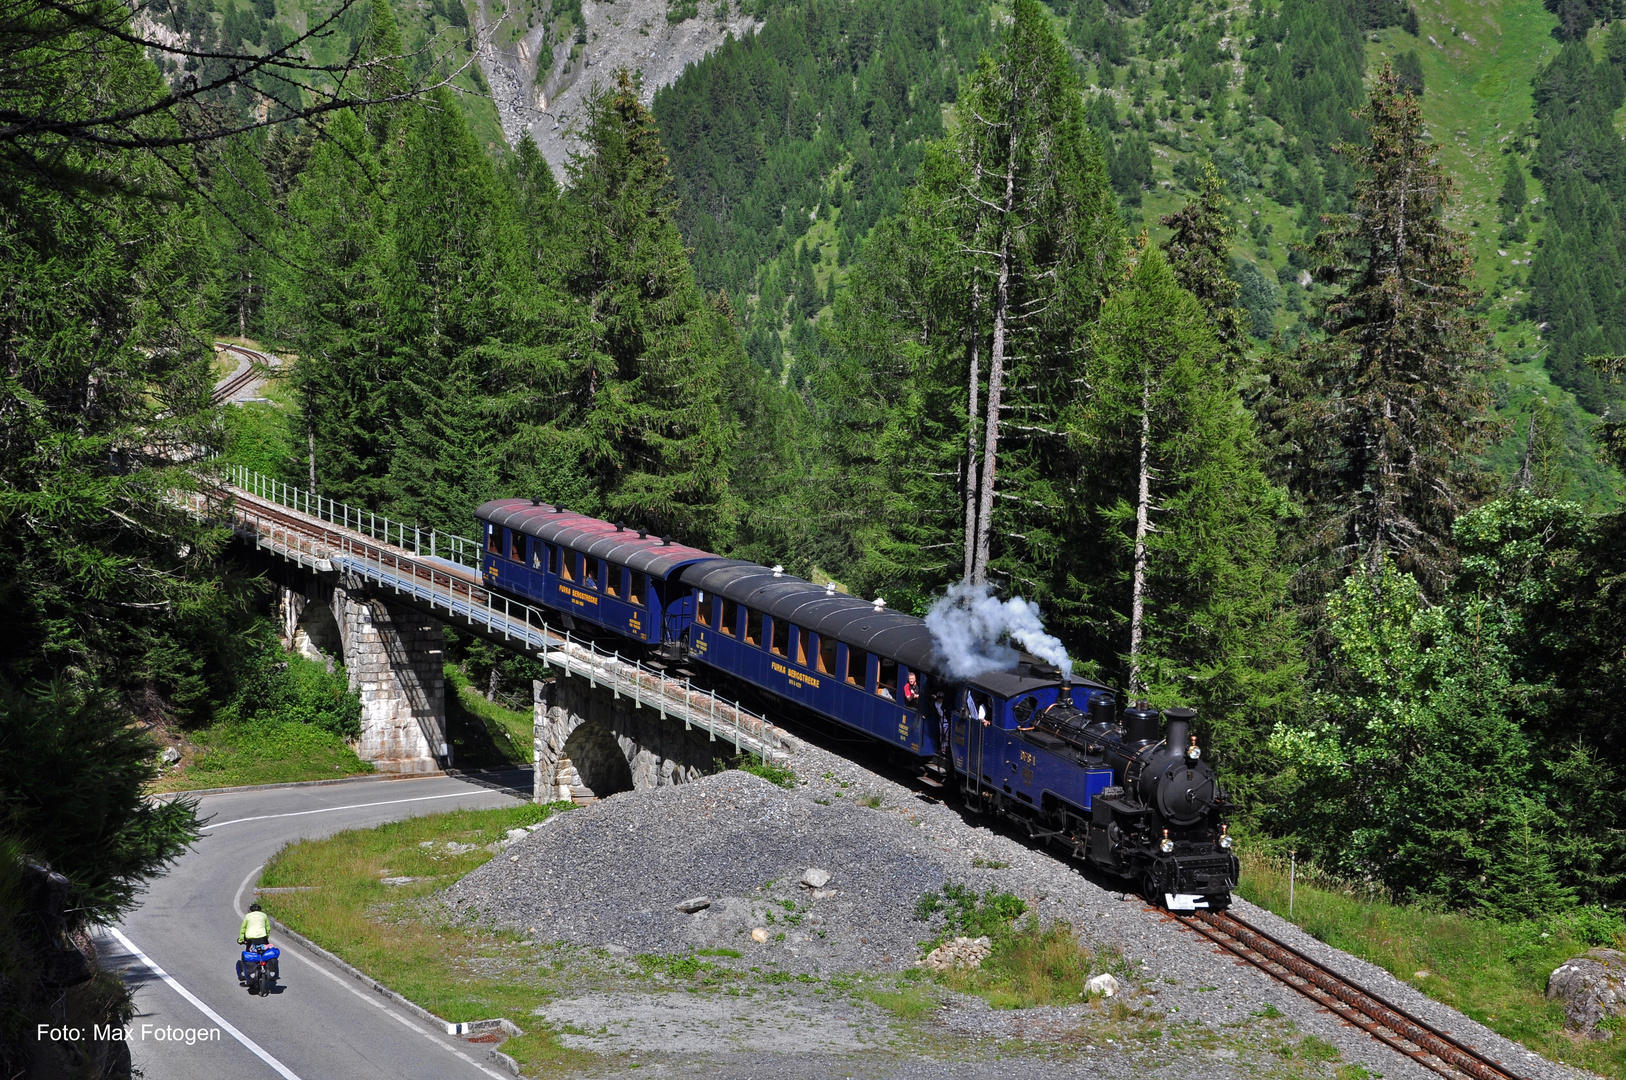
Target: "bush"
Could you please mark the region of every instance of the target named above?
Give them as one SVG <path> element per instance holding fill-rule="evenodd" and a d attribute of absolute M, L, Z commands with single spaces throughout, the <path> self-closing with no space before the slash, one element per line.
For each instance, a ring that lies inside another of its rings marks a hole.
<path fill-rule="evenodd" d="M 257 625 L 253 634 L 255 647 L 239 676 L 237 690 L 215 719 L 227 727 L 257 721 L 278 721 L 308 725 L 350 741 L 359 737 L 361 728 L 361 705 L 359 695 L 350 691 L 342 668 L 329 673 L 325 664 L 283 651 L 266 621 Z"/>

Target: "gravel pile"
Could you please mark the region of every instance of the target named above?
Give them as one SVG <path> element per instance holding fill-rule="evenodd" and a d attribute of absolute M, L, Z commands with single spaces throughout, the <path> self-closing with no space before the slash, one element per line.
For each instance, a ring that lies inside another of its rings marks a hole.
<path fill-rule="evenodd" d="M 930 928 L 913 917 L 919 896 L 961 876 L 952 872 L 952 850 L 934 843 L 906 817 L 838 800 L 825 805 L 747 773 L 727 771 L 690 784 L 618 795 L 551 820 L 448 890 L 447 899 L 460 911 L 551 940 L 645 954 L 727 947 L 792 971 L 895 970 L 914 964 Z"/>

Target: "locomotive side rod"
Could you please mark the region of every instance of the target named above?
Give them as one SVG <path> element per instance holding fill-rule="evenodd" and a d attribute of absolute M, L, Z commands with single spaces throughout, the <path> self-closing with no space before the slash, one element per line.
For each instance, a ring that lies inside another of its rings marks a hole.
<path fill-rule="evenodd" d="M 1181 921 L 1247 962 L 1288 985 L 1431 1070 L 1448 1077 L 1478 1080 L 1524 1080 L 1519 1075 L 1458 1041 L 1424 1021 L 1321 966 L 1280 941 L 1229 914 L 1199 910 Z"/>

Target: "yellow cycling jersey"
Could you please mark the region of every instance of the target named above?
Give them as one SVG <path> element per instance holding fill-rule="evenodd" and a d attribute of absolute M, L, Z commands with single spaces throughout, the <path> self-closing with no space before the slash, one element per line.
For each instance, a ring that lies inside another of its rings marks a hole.
<path fill-rule="evenodd" d="M 269 937 L 269 917 L 263 912 L 250 910 L 244 918 L 240 933 L 240 940 Z"/>

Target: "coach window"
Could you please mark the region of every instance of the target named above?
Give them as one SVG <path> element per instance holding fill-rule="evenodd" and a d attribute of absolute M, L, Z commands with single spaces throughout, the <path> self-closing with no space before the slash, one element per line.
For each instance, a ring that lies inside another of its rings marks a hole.
<path fill-rule="evenodd" d="M 746 617 L 746 642 L 751 645 L 761 647 L 762 643 L 762 613 L 747 608 Z"/>
<path fill-rule="evenodd" d="M 703 591 L 696 591 L 695 595 L 696 611 L 696 618 L 700 625 L 710 628 L 713 624 L 713 600 L 707 597 Z"/>
<path fill-rule="evenodd" d="M 855 648 L 849 646 L 846 680 L 848 684 L 862 688 L 867 685 L 868 654 L 863 650 Z"/>
<path fill-rule="evenodd" d="M 576 552 L 566 549 L 562 549 L 560 568 L 560 576 L 567 581 L 574 581 L 577 577 L 578 560 L 579 556 Z"/>
<path fill-rule="evenodd" d="M 772 636 L 771 651 L 775 654 L 783 657 L 788 655 L 789 647 L 789 634 L 790 624 L 779 618 L 775 617 L 772 621 Z"/>
<path fill-rule="evenodd" d="M 721 606 L 721 631 L 728 636 L 734 637 L 738 636 L 739 621 L 738 614 L 739 609 L 736 601 L 724 599 Z"/>
<path fill-rule="evenodd" d="M 585 567 L 583 582 L 592 588 L 598 588 L 600 584 L 599 580 L 600 574 L 600 560 L 596 557 L 588 555 L 585 559 Z"/>
<path fill-rule="evenodd" d="M 487 542 L 486 547 L 489 552 L 496 555 L 500 555 L 501 551 L 499 531 L 495 525 L 487 523 Z"/>
<path fill-rule="evenodd" d="M 612 563 L 606 563 L 605 589 L 612 597 L 620 597 L 622 593 L 623 568 Z"/>
<path fill-rule="evenodd" d="M 817 669 L 821 674 L 832 675 L 837 674 L 837 641 L 832 637 L 822 633 L 818 636 Z"/>
<path fill-rule="evenodd" d="M 796 663 L 803 667 L 811 667 L 810 658 L 816 655 L 816 643 L 813 639 L 813 635 L 803 627 L 797 626 L 795 630 L 796 634 L 795 657 Z"/>
<path fill-rule="evenodd" d="M 647 579 L 645 573 L 633 571 L 630 575 L 630 583 L 628 601 L 633 604 L 641 606 L 645 604 L 645 599 L 647 587 Z"/>
<path fill-rule="evenodd" d="M 513 561 L 524 564 L 525 560 L 524 549 L 524 533 L 510 530 L 509 551 L 509 558 Z"/>
<path fill-rule="evenodd" d="M 531 543 L 531 565 L 534 570 L 543 570 L 545 544 L 539 539 L 534 539 Z"/>
<path fill-rule="evenodd" d="M 895 661 L 881 657 L 876 690 L 877 695 L 888 700 L 896 700 L 898 674 L 898 667 Z"/>
<path fill-rule="evenodd" d="M 548 562 L 548 572 L 554 575 L 559 575 L 561 572 L 561 555 L 562 549 L 555 545 L 547 544 Z"/>

